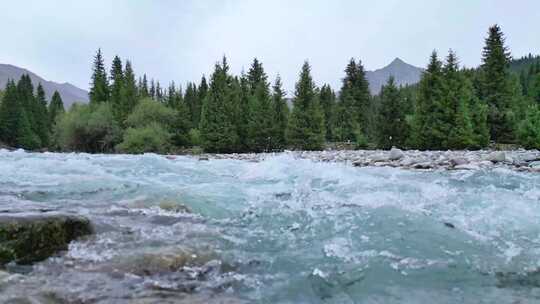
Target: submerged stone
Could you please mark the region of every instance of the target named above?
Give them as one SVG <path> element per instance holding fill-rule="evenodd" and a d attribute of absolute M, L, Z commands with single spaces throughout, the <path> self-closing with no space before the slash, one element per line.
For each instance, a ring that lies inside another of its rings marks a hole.
<path fill-rule="evenodd" d="M 70 242 L 82 236 L 92 234 L 93 230 L 92 226 L 89 220 L 83 217 L 56 213 L 19 213 L 9 214 L 0 214 L 0 266 L 12 262 L 19 264 L 29 264 L 44 260 L 60 251 L 67 250 Z"/>

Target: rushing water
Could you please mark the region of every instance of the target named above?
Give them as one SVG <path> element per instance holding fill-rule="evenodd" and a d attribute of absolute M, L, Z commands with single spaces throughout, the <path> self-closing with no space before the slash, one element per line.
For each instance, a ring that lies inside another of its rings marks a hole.
<path fill-rule="evenodd" d="M 190 157 L 179 157 L 174 160 L 152 154 L 140 156 L 8 152 L 0 151 L 0 210 L 18 210 L 51 209 L 90 217 L 96 229 L 96 235 L 72 243 L 68 252 L 30 267 L 10 266 L 11 274 L 0 278 L 0 302 L 17 303 L 540 303 L 540 175 L 507 170 L 422 172 L 390 168 L 354 168 L 349 165 L 296 159 L 291 154 L 278 154 L 260 162 L 229 160 L 200 161 Z M 175 206 L 188 206 L 192 213 L 170 211 Z"/>

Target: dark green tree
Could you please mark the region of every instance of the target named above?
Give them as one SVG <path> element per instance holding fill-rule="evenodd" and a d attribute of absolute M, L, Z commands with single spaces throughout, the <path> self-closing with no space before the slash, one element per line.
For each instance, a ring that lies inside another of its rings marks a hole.
<path fill-rule="evenodd" d="M 125 108 L 122 101 L 122 92 L 124 84 L 124 73 L 122 64 L 121 59 L 116 55 L 113 60 L 111 69 L 110 74 L 111 81 L 110 90 L 110 100 L 112 107 L 114 116 L 118 123 L 122 124 L 123 119 L 125 119 Z"/>
<path fill-rule="evenodd" d="M 288 124 L 287 137 L 289 145 L 295 149 L 310 150 L 318 150 L 322 149 L 324 145 L 325 133 L 324 115 L 321 110 L 319 102 L 317 99 L 316 87 L 311 75 L 311 68 L 307 60 L 302 67 L 299 79 L 295 86 L 295 92 L 293 102 L 293 109 Z"/>
<path fill-rule="evenodd" d="M 269 85 L 267 80 L 267 76 L 261 63 L 255 58 L 248 72 L 247 77 L 249 87 L 247 133 L 247 147 L 250 151 L 257 152 L 267 151 L 273 149 L 271 146 L 274 126 L 273 123 L 273 112 L 272 101 L 270 96 Z"/>
<path fill-rule="evenodd" d="M 127 59 L 125 66 L 123 74 L 123 83 L 120 94 L 121 100 L 120 104 L 121 106 L 121 110 L 118 119 L 120 125 L 123 126 L 128 116 L 133 110 L 136 106 L 138 102 L 138 98 L 137 93 L 138 89 L 135 80 L 135 75 L 130 61 Z"/>
<path fill-rule="evenodd" d="M 47 147 L 49 144 L 50 123 L 48 110 L 47 107 L 47 102 L 44 90 L 40 82 L 37 88 L 36 101 L 36 110 L 34 114 L 35 121 L 36 127 L 36 135 L 39 137 L 42 147 Z"/>
<path fill-rule="evenodd" d="M 200 103 L 198 97 L 196 84 L 189 82 L 187 86 L 185 91 L 184 100 L 189 110 L 190 117 L 191 123 L 191 127 L 196 129 L 199 127 L 200 115 L 201 108 Z"/>
<path fill-rule="evenodd" d="M 394 147 L 401 147 L 404 145 L 406 137 L 407 127 L 402 99 L 400 92 L 395 83 L 395 78 L 391 76 L 381 90 L 381 98 L 378 119 L 378 145 L 385 150 Z"/>
<path fill-rule="evenodd" d="M 418 89 L 418 93 L 414 116 L 412 120 L 411 132 L 409 141 L 411 145 L 421 149 L 443 149 L 448 135 L 446 132 L 451 128 L 447 125 L 447 115 L 444 103 L 444 90 L 442 64 L 438 58 L 437 53 L 433 51 L 427 68 L 422 75 Z"/>
<path fill-rule="evenodd" d="M 215 152 L 219 153 L 228 152 L 234 152 L 238 146 L 239 140 L 235 125 L 231 118 L 231 113 L 227 112 L 230 109 L 227 98 L 230 93 L 230 77 L 228 73 L 229 68 L 225 56 L 221 63 L 217 63 L 213 72 L 209 89 L 207 95 L 204 100 L 201 118 L 200 128 L 203 150 L 210 152 Z"/>
<path fill-rule="evenodd" d="M 497 142 L 511 142 L 513 139 L 514 121 L 512 87 L 510 79 L 509 64 L 511 58 L 510 53 L 505 45 L 505 39 L 501 29 L 497 24 L 489 28 L 488 36 L 485 40 L 485 45 L 482 54 L 482 64 L 480 68 L 479 83 L 479 88 L 480 98 L 489 106 L 488 115 L 488 123 L 490 127 L 490 133 L 491 139 Z"/>
<path fill-rule="evenodd" d="M 19 120 L 20 116 L 20 112 L 24 111 L 24 108 L 18 98 L 17 88 L 13 80 L 8 80 L 4 93 L 3 99 L 0 105 L 0 140 L 6 144 L 12 146 L 17 146 L 17 131 L 20 125 Z"/>
<path fill-rule="evenodd" d="M 273 130 L 272 141 L 273 139 L 272 147 L 278 150 L 281 150 L 285 148 L 287 144 L 286 139 L 286 132 L 288 123 L 289 113 L 289 108 L 286 101 L 285 97 L 285 93 L 282 87 L 281 79 L 279 75 L 278 75 L 273 86 L 273 93 L 272 95 L 274 111 L 273 116 Z"/>
<path fill-rule="evenodd" d="M 357 137 L 364 137 L 368 128 L 367 124 L 368 120 L 367 114 L 370 104 L 370 99 L 369 84 L 366 78 L 364 69 L 361 63 L 351 59 L 345 70 L 346 75 L 342 82 L 342 87 L 339 96 L 339 102 L 337 107 L 335 137 L 341 141 L 356 141 Z"/>
<path fill-rule="evenodd" d="M 49 122 L 50 126 L 49 128 L 51 133 L 57 120 L 57 117 L 65 113 L 64 105 L 60 95 L 58 91 L 55 91 L 52 96 L 48 111 L 49 115 Z"/>
<path fill-rule="evenodd" d="M 105 69 L 104 60 L 102 56 L 101 49 L 98 49 L 94 59 L 89 95 L 90 103 L 96 103 L 105 102 L 109 100 L 109 85 L 106 71 Z"/>
<path fill-rule="evenodd" d="M 324 115 L 325 122 L 326 140 L 331 142 L 334 138 L 334 133 L 333 135 L 334 129 L 335 119 L 336 97 L 334 92 L 328 84 L 326 84 L 321 87 L 319 97 L 320 102 Z"/>

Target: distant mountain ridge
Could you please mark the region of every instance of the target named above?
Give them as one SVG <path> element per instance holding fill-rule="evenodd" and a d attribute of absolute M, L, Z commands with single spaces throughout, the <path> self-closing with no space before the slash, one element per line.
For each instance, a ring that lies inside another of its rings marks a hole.
<path fill-rule="evenodd" d="M 390 76 L 394 76 L 397 86 L 401 85 L 414 84 L 419 82 L 423 71 L 423 69 L 409 64 L 405 62 L 399 58 L 395 58 L 390 64 L 385 67 L 378 69 L 374 71 L 366 71 L 366 77 L 370 85 L 370 90 L 373 95 L 380 93 L 381 88 L 387 81 Z"/>
<path fill-rule="evenodd" d="M 60 93 L 66 109 L 76 102 L 80 102 L 84 103 L 88 102 L 88 92 L 69 83 L 59 83 L 46 80 L 29 70 L 8 64 L 0 64 L 0 89 L 4 89 L 9 79 L 12 79 L 18 81 L 23 74 L 29 74 L 35 89 L 39 83 L 41 83 L 46 94 L 47 99 L 50 100 L 55 90 L 56 90 Z"/>

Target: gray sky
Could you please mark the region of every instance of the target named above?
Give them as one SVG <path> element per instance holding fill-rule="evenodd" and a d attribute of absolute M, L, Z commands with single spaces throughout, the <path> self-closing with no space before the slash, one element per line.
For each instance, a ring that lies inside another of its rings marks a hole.
<path fill-rule="evenodd" d="M 415 65 L 424 67 L 431 51 L 435 48 L 445 55 L 449 48 L 454 49 L 465 66 L 479 65 L 483 39 L 489 26 L 497 22 L 501 25 L 514 56 L 540 52 L 540 0 L 462 0 L 448 1 L 424 0 L 318 1 L 314 0 L 230 1 L 197 1 L 89 0 L 85 1 L 57 0 L 44 1 L 2 0 L 0 22 L 3 26 L 0 47 L 0 62 L 12 64 L 26 68 L 49 80 L 72 83 L 84 89 L 88 88 L 92 55 L 101 46 L 109 67 L 113 56 L 117 54 L 132 61 L 136 74 L 146 73 L 151 77 L 158 79 L 165 85 L 171 80 L 184 85 L 186 81 L 199 80 L 202 74 L 210 74 L 214 64 L 224 53 L 228 57 L 233 72 L 238 73 L 243 69 L 247 70 L 253 57 L 259 57 L 272 81 L 277 73 L 281 74 L 287 90 L 291 93 L 302 63 L 306 59 L 310 60 L 315 81 L 320 85 L 328 82 L 337 90 L 349 57 L 361 59 L 367 69 L 377 69 L 387 64 L 396 57 Z"/>

